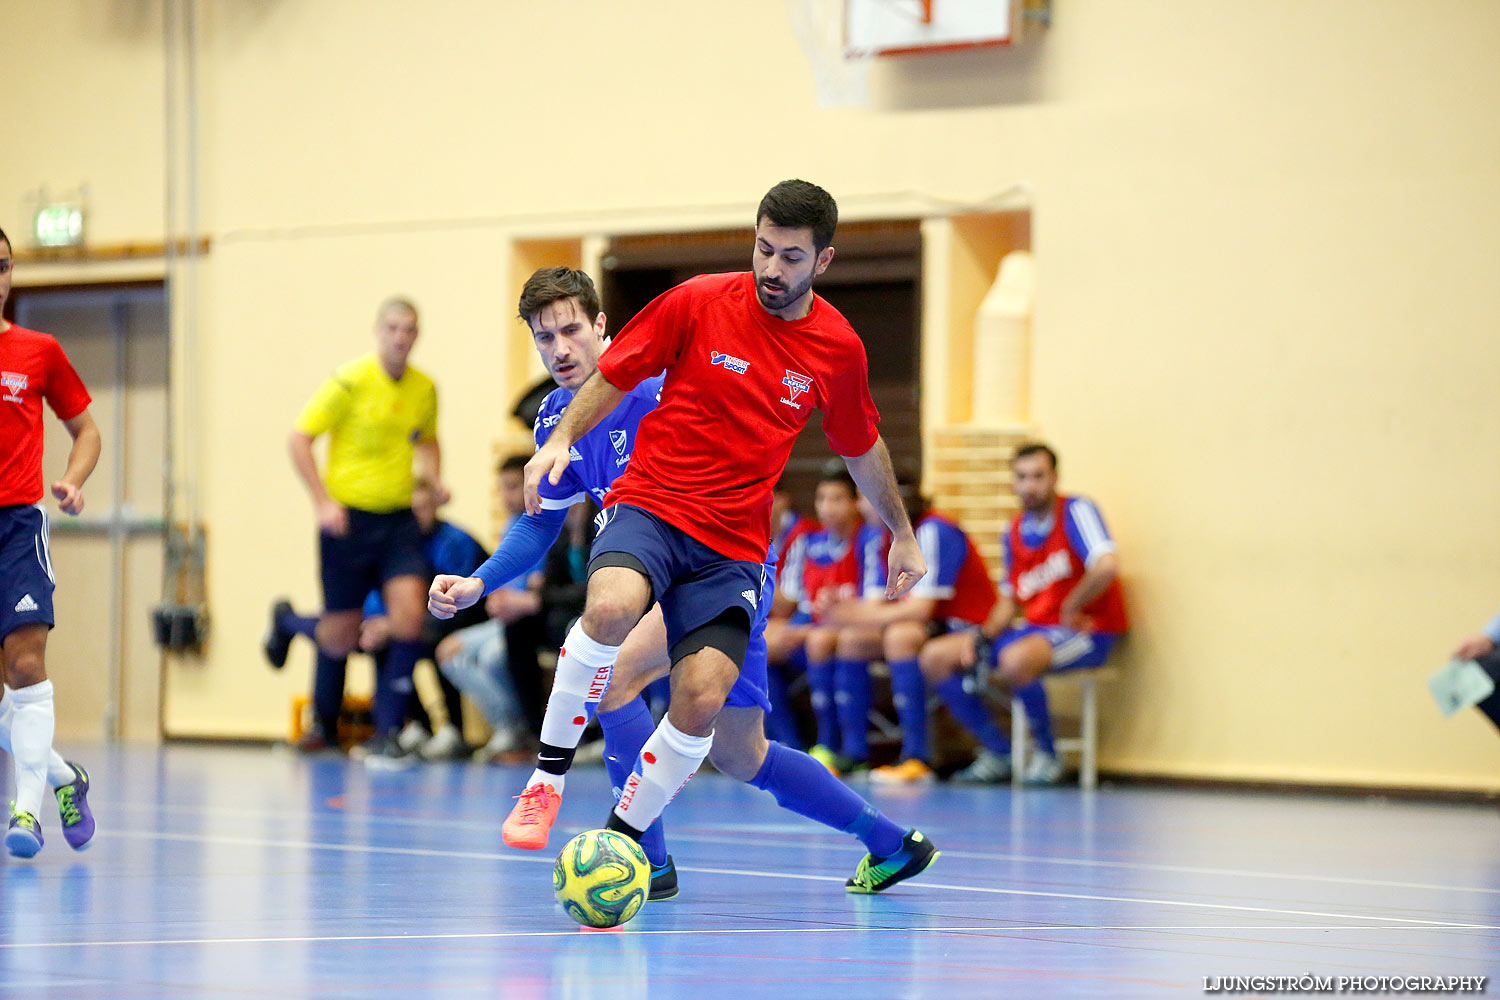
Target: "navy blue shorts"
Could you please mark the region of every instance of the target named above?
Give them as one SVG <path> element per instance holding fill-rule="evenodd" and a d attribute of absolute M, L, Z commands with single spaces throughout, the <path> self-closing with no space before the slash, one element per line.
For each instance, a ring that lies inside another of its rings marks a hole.
<path fill-rule="evenodd" d="M 751 633 L 746 660 L 725 704 L 771 708 L 766 691 L 766 651 L 764 628 L 774 594 L 774 565 L 728 559 L 645 509 L 622 503 L 608 506 L 599 518 L 600 528 L 591 552 L 591 567 L 606 554 L 619 553 L 632 557 L 646 568 L 654 599 L 662 608 L 669 648 L 673 650 L 682 639 L 735 607 L 744 612 Z"/>
<path fill-rule="evenodd" d="M 325 611 L 361 610 L 368 594 L 395 577 L 413 575 L 424 579 L 430 575 L 419 526 L 413 513 L 408 509 L 387 513 L 378 513 L 348 508 L 348 532 L 339 538 L 320 531 L 320 561 Z"/>
<path fill-rule="evenodd" d="M 0 506 L 0 641 L 22 626 L 39 624 L 51 627 L 55 624 L 52 596 L 55 586 L 49 548 L 49 519 L 43 507 L 30 505 Z"/>

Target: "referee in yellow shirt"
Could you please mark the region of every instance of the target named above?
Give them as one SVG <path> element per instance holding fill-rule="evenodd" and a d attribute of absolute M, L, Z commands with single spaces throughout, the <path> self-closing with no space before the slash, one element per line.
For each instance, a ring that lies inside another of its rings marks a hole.
<path fill-rule="evenodd" d="M 379 307 L 375 327 L 376 351 L 343 365 L 318 389 L 299 416 L 289 442 L 292 461 L 314 502 L 319 538 L 324 610 L 316 630 L 318 653 L 314 685 L 315 725 L 300 745 L 305 751 L 337 746 L 337 719 L 342 704 L 346 658 L 358 645 L 363 603 L 372 590 L 381 589 L 388 611 L 391 641 L 383 669 L 376 678 L 375 735 L 366 760 L 370 767 L 398 767 L 412 762 L 395 741 L 413 692 L 412 671 L 424 648 L 420 641 L 429 573 L 418 525 L 411 509 L 415 460 L 423 477 L 435 484 L 440 504 L 449 496 L 440 476 L 441 456 L 437 436 L 437 393 L 432 379 L 407 363 L 419 332 L 418 310 L 406 299 L 390 298 Z M 313 452 L 313 441 L 326 432 L 329 436 L 328 469 L 321 476 Z"/>

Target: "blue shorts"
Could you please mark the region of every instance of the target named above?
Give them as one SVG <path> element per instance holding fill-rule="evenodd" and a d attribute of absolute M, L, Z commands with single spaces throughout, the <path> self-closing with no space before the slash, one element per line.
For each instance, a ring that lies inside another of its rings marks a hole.
<path fill-rule="evenodd" d="M 49 548 L 49 520 L 44 508 L 32 505 L 0 506 L 0 641 L 21 627 L 38 624 L 52 627 L 55 623 L 52 597 L 55 586 Z"/>
<path fill-rule="evenodd" d="M 591 550 L 591 566 L 607 554 L 618 553 L 630 557 L 644 567 L 652 588 L 652 599 L 661 605 L 670 650 L 693 632 L 736 607 L 744 612 L 750 632 L 746 659 L 725 704 L 770 708 L 766 688 L 767 650 L 763 631 L 774 595 L 774 563 L 769 560 L 764 564 L 727 558 L 653 514 L 634 505 L 619 503 L 608 506 L 599 518 L 599 532 Z"/>
<path fill-rule="evenodd" d="M 319 532 L 321 577 L 326 611 L 348 611 L 361 609 L 369 593 L 395 577 L 411 575 L 425 579 L 431 575 L 418 523 L 410 509 L 380 514 L 349 507 L 348 512 L 348 532 L 340 537 Z"/>
<path fill-rule="evenodd" d="M 764 632 L 775 593 L 775 559 L 769 557 L 764 567 L 764 579 L 755 617 L 752 623 L 749 644 L 745 663 L 726 700 L 726 705 L 745 707 L 758 707 L 769 713 L 772 709 L 768 694 L 768 650 Z"/>
<path fill-rule="evenodd" d="M 1041 635 L 1047 639 L 1052 650 L 1052 660 L 1048 670 L 1057 671 L 1103 666 L 1119 635 L 1081 632 L 1062 626 L 1041 626 L 1028 624 L 1008 629 L 995 639 L 994 648 L 995 654 L 1011 643 L 1030 635 Z"/>

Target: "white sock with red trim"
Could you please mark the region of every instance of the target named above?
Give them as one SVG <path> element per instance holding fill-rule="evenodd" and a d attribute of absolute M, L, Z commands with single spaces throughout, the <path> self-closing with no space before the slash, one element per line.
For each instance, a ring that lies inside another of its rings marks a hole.
<path fill-rule="evenodd" d="M 634 771 L 626 782 L 613 815 L 637 831 L 645 831 L 691 778 L 708 754 L 712 744 L 712 734 L 701 737 L 684 734 L 674 726 L 668 718 L 663 718 L 655 732 L 644 745 Z"/>
<path fill-rule="evenodd" d="M 559 793 L 563 791 L 565 775 L 589 719 L 589 704 L 598 702 L 607 690 L 612 669 L 621 647 L 602 644 L 588 636 L 580 622 L 573 625 L 559 654 L 552 691 L 549 697 L 540 733 L 541 745 L 538 755 L 538 766 L 527 783 L 527 788 L 538 782 L 549 784 Z"/>

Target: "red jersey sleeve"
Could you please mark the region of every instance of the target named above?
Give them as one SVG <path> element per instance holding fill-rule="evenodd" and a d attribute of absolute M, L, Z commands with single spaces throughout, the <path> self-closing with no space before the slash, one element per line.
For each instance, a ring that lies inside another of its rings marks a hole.
<path fill-rule="evenodd" d="M 91 397 L 60 345 L 54 340 L 49 343 L 48 375 L 44 396 L 50 408 L 59 419 L 66 422 L 81 414 L 91 403 Z"/>
<path fill-rule="evenodd" d="M 879 414 L 870 394 L 868 383 L 868 362 L 863 343 L 857 337 L 851 336 L 853 356 L 833 374 L 824 408 L 823 429 L 831 449 L 838 455 L 852 457 L 863 455 L 873 447 L 878 437 Z"/>
<path fill-rule="evenodd" d="M 644 379 L 659 374 L 677 361 L 685 345 L 693 301 L 690 289 L 685 286 L 678 286 L 656 297 L 633 318 L 614 338 L 599 359 L 599 371 L 612 386 L 625 392 L 633 389 Z"/>

